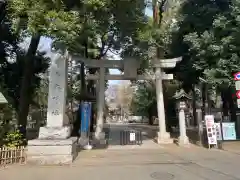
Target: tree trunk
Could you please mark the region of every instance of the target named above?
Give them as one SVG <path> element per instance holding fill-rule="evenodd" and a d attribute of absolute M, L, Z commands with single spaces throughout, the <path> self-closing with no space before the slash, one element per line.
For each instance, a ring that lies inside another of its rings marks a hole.
<path fill-rule="evenodd" d="M 85 74 L 85 64 L 83 63 L 81 63 L 80 71 L 81 85 L 81 94 L 85 94 L 86 93 L 86 89 Z"/>
<path fill-rule="evenodd" d="M 232 87 L 229 87 L 228 90 L 228 95 L 229 109 L 231 116 L 230 122 L 231 121 L 232 122 L 236 122 L 237 117 L 236 114 L 236 110 L 233 96 L 231 95 L 233 94 Z"/>
<path fill-rule="evenodd" d="M 206 114 L 206 97 L 207 99 L 206 94 L 206 84 L 204 83 L 202 83 L 202 88 L 201 92 L 202 98 L 202 116 L 203 120 Z"/>
<path fill-rule="evenodd" d="M 193 93 L 192 103 L 193 117 L 193 125 L 196 126 L 197 126 L 198 123 L 197 122 L 196 107 L 196 98 L 195 85 L 193 85 L 192 88 L 192 95 Z"/>
<path fill-rule="evenodd" d="M 148 111 L 149 125 L 153 125 L 154 123 L 152 111 L 152 110 L 151 106 L 148 110 Z"/>
<path fill-rule="evenodd" d="M 230 115 L 228 114 L 229 110 L 228 112 L 229 108 L 228 103 L 226 90 L 224 89 L 221 90 L 221 93 L 222 103 L 223 101 L 222 106 L 223 115 L 224 117 Z"/>
<path fill-rule="evenodd" d="M 6 4 L 3 0 L 3 2 L 0 1 L 0 23 L 1 25 L 2 21 L 4 21 L 6 13 Z"/>
<path fill-rule="evenodd" d="M 19 103 L 18 120 L 18 124 L 21 125 L 23 130 L 24 130 L 23 134 L 26 135 L 25 133 L 27 122 L 27 117 L 29 112 L 29 108 L 31 96 L 31 91 L 30 93 L 31 88 L 30 88 L 32 81 L 33 73 L 34 73 L 33 69 L 34 61 L 34 57 L 36 53 L 40 40 L 41 35 L 37 34 L 33 36 L 32 37 L 28 51 L 25 57 L 25 62 L 22 80 L 21 84 L 20 97 Z"/>

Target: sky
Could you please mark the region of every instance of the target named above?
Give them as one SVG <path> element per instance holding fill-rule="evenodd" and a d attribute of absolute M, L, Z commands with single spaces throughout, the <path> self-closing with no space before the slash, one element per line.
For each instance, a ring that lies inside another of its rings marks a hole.
<path fill-rule="evenodd" d="M 50 38 L 42 37 L 40 41 L 38 49 L 42 51 L 46 51 L 49 54 L 51 54 L 51 48 L 52 40 Z M 111 75 L 112 74 L 120 74 L 121 72 L 119 70 L 115 69 L 109 69 Z M 152 16 L 152 12 L 151 8 L 146 8 L 146 11 L 145 12 L 147 16 Z M 110 80 L 109 83 L 110 85 L 114 84 L 118 84 L 122 82 L 119 80 Z M 109 52 L 109 55 L 113 57 L 113 59 L 120 59 L 120 57 L 113 54 L 114 53 Z M 30 42 L 30 39 L 29 39 L 24 43 L 25 47 L 28 47 Z"/>

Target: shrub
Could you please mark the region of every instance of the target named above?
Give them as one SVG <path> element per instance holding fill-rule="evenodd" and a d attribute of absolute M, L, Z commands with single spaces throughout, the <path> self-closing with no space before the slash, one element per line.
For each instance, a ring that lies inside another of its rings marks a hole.
<path fill-rule="evenodd" d="M 21 146 L 24 145 L 25 140 L 24 140 L 23 136 L 20 132 L 19 130 L 12 132 L 8 132 L 5 137 L 4 140 L 4 146 L 12 148 L 13 147 Z"/>

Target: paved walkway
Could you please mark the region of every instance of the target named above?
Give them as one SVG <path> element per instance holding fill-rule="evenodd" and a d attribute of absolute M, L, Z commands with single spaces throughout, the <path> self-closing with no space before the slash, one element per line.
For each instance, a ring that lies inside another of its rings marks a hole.
<path fill-rule="evenodd" d="M 152 180 L 154 179 L 167 180 L 171 179 L 176 180 L 240 180 L 240 173 L 239 169 L 240 165 L 240 156 L 237 154 L 213 149 L 211 150 L 204 149 L 193 146 L 189 148 L 181 148 L 174 145 L 162 146 L 158 149 L 138 149 L 106 150 L 98 150 L 84 151 L 80 152 L 75 162 L 69 166 L 31 166 L 27 165 L 21 166 L 19 165 L 13 166 L 0 170 L 0 180 L 19 180 L 19 178 L 26 180 L 67 180 L 65 179 L 74 180 L 130 180 Z"/>
<path fill-rule="evenodd" d="M 173 144 L 171 145 L 161 145 L 155 144 L 150 138 L 145 138 L 141 146 L 120 146 L 119 141 L 119 131 L 126 127 L 123 126 L 119 127 L 111 126 L 109 133 L 109 144 L 108 149 L 88 150 L 79 152 L 79 155 L 72 165 L 66 166 L 42 166 L 16 165 L 0 169 L 0 180 L 19 180 L 19 178 L 26 180 L 67 180 L 65 179 L 74 180 L 151 180 L 155 179 L 164 180 L 236 180 L 240 180 L 240 173 L 239 169 L 240 165 L 240 154 L 227 151 L 222 151 L 214 149 L 209 150 L 197 147 L 193 145 L 188 148 L 179 147 Z M 139 125 L 135 128 L 139 129 Z M 143 130 L 147 129 L 143 127 Z"/>
<path fill-rule="evenodd" d="M 222 146 L 225 151 L 227 151 L 238 154 L 240 155 L 240 141 L 232 141 L 228 142 L 226 140 L 223 144 L 223 146 Z"/>

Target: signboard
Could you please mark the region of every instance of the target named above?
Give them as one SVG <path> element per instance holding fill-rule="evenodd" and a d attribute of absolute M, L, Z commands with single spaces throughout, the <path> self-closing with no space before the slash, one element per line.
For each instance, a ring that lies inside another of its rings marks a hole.
<path fill-rule="evenodd" d="M 238 72 L 234 74 L 235 86 L 236 91 L 237 89 L 236 95 L 238 99 L 237 100 L 237 107 L 240 108 L 240 72 Z"/>
<path fill-rule="evenodd" d="M 91 115 L 91 103 L 89 102 L 82 102 L 80 106 L 81 112 L 80 111 L 81 115 L 81 128 L 80 126 L 81 133 L 83 132 L 87 133 L 89 131 L 89 127 Z"/>
<path fill-rule="evenodd" d="M 135 133 L 130 133 L 130 141 L 135 141 L 136 137 L 135 139 Z"/>
<path fill-rule="evenodd" d="M 240 81 L 235 81 L 235 86 L 236 90 L 240 90 Z"/>
<path fill-rule="evenodd" d="M 179 104 L 179 109 L 185 109 L 186 107 L 186 103 L 183 101 L 182 100 Z"/>
<path fill-rule="evenodd" d="M 222 124 L 223 140 L 236 140 L 236 136 L 235 123 L 233 122 L 223 122 Z M 216 125 L 217 136 L 217 140 L 222 140 L 221 130 L 220 123 L 215 123 Z"/>
<path fill-rule="evenodd" d="M 136 79 L 137 77 L 137 70 L 140 66 L 139 67 L 139 63 L 136 59 L 130 58 L 124 58 L 124 77 L 127 78 L 132 79 Z"/>
<path fill-rule="evenodd" d="M 208 143 L 210 145 L 217 145 L 217 142 L 216 129 L 214 121 L 214 116 L 212 115 L 206 115 L 205 118 L 205 122 L 207 131 Z"/>
<path fill-rule="evenodd" d="M 236 140 L 236 139 L 235 123 L 233 122 L 224 122 L 226 123 L 222 123 L 223 135 L 223 139 L 226 140 Z"/>
<path fill-rule="evenodd" d="M 221 128 L 220 123 L 215 123 L 216 131 L 217 140 L 222 140 Z"/>
<path fill-rule="evenodd" d="M 239 81 L 240 79 L 240 72 L 238 72 L 234 74 L 234 79 L 235 81 Z"/>
<path fill-rule="evenodd" d="M 240 99 L 240 91 L 237 91 L 236 94 L 237 98 Z M 239 82 L 240 82 L 240 81 L 239 80 Z"/>
<path fill-rule="evenodd" d="M 237 99 L 237 107 L 240 108 L 240 99 Z"/>

